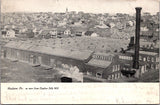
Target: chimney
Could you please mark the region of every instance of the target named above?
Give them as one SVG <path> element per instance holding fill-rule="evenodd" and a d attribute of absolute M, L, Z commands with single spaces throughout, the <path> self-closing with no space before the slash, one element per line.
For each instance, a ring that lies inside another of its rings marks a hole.
<path fill-rule="evenodd" d="M 139 53 L 140 39 L 140 28 L 141 14 L 141 9 L 143 8 L 139 7 L 134 8 L 136 9 L 136 26 L 135 39 L 135 52 L 134 57 L 133 68 L 135 69 L 139 69 Z"/>

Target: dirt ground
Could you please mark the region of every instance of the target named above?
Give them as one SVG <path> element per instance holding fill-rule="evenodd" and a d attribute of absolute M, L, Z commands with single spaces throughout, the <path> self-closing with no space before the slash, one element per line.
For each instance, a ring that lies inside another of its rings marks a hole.
<path fill-rule="evenodd" d="M 9 60 L 4 59 L 0 59 L 0 65 L 1 77 L 1 81 L 2 83 L 17 82 L 60 82 L 60 73 L 58 71 L 54 70 L 45 70 L 45 68 L 40 66 L 38 67 L 33 67 L 30 65 L 26 63 L 18 62 L 13 62 Z"/>

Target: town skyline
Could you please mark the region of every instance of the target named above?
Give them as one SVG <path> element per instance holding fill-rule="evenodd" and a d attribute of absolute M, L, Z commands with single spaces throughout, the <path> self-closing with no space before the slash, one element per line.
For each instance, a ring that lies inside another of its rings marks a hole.
<path fill-rule="evenodd" d="M 122 13 L 130 14 L 131 15 L 135 13 L 134 10 L 135 7 L 142 7 L 142 13 L 144 12 L 148 12 L 152 14 L 157 14 L 155 13 L 159 12 L 159 4 L 158 0 L 132 0 L 134 1 L 128 0 L 122 0 L 119 2 L 115 0 L 92 0 L 92 4 L 90 1 L 90 0 L 68 0 L 47 0 L 48 2 L 41 0 L 12 0 L 14 1 L 6 0 L 2 0 L 1 3 L 1 11 L 2 13 L 11 12 L 51 12 L 55 13 L 56 12 L 65 12 L 67 7 L 69 11 L 81 12 L 81 11 L 85 13 L 107 13 L 111 14 Z M 123 6 L 121 6 L 122 4 L 123 2 Z M 146 5 L 149 4 L 151 5 Z"/>

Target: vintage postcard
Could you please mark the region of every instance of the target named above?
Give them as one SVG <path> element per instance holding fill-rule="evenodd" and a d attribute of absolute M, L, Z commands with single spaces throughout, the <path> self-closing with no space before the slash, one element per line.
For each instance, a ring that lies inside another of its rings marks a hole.
<path fill-rule="evenodd" d="M 4 104 L 34 104 L 41 104 L 66 104 L 64 103 L 73 104 L 108 104 L 123 104 L 127 103 L 140 104 L 159 104 L 159 20 L 159 0 L 1 0 L 0 27 L 0 60 L 1 102 Z"/>

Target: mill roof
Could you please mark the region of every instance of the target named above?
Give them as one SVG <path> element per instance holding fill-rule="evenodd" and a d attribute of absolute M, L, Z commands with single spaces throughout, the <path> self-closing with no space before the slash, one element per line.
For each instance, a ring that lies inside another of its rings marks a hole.
<path fill-rule="evenodd" d="M 103 68 L 107 68 L 112 62 L 104 60 L 92 59 L 86 64 L 90 65 Z"/>

